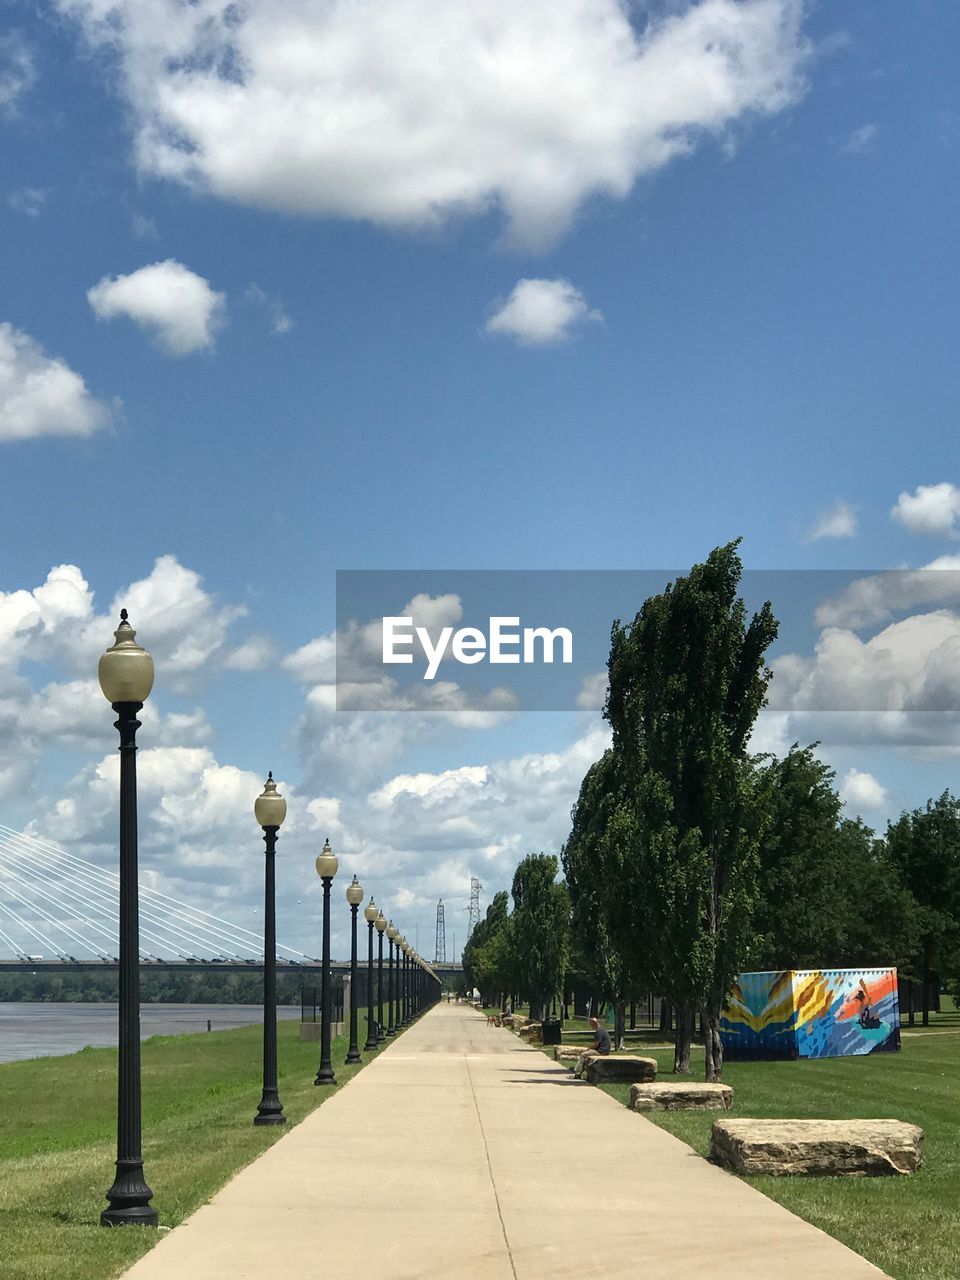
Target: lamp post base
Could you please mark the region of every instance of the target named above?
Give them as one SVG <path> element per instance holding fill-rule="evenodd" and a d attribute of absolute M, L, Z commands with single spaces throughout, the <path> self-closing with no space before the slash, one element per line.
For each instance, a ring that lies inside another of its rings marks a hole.
<path fill-rule="evenodd" d="M 100 1214 L 100 1226 L 113 1227 L 127 1225 L 137 1225 L 155 1228 L 158 1224 L 158 1211 L 149 1203 L 153 1193 L 144 1180 L 142 1161 L 117 1161 L 117 1177 L 114 1184 L 106 1194 L 111 1205 Z"/>
<path fill-rule="evenodd" d="M 368 1038 L 363 1047 L 365 1052 L 371 1052 L 377 1050 L 377 1041 L 375 1037 L 368 1037 Z"/>
<path fill-rule="evenodd" d="M 336 1079 L 333 1067 L 321 1066 L 314 1082 L 315 1085 L 331 1085 L 336 1084 Z"/>
<path fill-rule="evenodd" d="M 258 1106 L 257 1113 L 253 1120 L 253 1124 L 258 1126 L 267 1125 L 281 1125 L 287 1122 L 283 1110 L 282 1105 L 276 1093 L 271 1096 L 265 1093 Z"/>
<path fill-rule="evenodd" d="M 359 1049 L 348 1051 L 345 1061 L 345 1065 L 358 1065 L 362 1063 L 362 1059 Z"/>

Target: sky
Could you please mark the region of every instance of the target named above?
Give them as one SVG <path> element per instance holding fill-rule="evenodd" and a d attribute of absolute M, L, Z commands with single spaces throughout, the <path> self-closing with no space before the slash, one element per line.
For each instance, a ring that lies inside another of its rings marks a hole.
<path fill-rule="evenodd" d="M 465 570 L 683 570 L 736 537 L 747 569 L 773 571 L 773 609 L 787 618 L 757 749 L 818 740 L 850 813 L 876 827 L 955 783 L 960 679 L 960 475 L 957 468 L 960 91 L 953 61 L 960 11 L 938 0 L 802 3 L 798 0 L 488 0 L 247 0 L 242 6 L 209 0 L 1 0 L 0 38 L 0 819 L 108 867 L 116 861 L 116 754 L 112 716 L 96 685 L 96 665 L 124 605 L 158 669 L 140 734 L 141 864 L 153 886 L 256 928 L 263 860 L 251 806 L 270 768 L 290 803 L 280 842 L 278 936 L 315 955 L 320 892 L 311 862 L 324 839 L 430 959 L 437 897 L 447 904 L 447 952 L 462 948 L 471 875 L 484 882 L 483 908 L 527 852 L 559 852 L 582 775 L 608 742 L 595 691 L 561 712 L 475 706 L 447 672 L 442 699 L 338 711 L 332 676 L 338 570 L 423 571 L 444 570 L 445 594 L 466 597 Z M 346 907 L 334 918 L 334 950 L 347 948 Z M 598 640 L 583 661 L 601 674 L 606 656 Z"/>

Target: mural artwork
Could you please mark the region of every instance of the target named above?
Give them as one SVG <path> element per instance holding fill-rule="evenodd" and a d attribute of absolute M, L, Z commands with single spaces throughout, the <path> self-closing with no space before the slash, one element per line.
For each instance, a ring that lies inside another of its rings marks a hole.
<path fill-rule="evenodd" d="M 816 1058 L 865 1054 L 900 1049 L 900 1034 L 897 971 L 890 969 L 815 970 L 742 973 L 735 983 L 721 1019 L 721 1037 L 725 1056 L 731 1060 Z"/>

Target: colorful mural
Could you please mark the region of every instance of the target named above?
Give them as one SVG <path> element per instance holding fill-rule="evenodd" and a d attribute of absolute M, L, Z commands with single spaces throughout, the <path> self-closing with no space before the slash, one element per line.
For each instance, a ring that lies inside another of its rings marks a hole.
<path fill-rule="evenodd" d="M 725 1056 L 731 1060 L 815 1058 L 864 1054 L 881 1051 L 894 1051 L 900 1048 L 899 1006 L 896 969 L 815 970 L 742 973 L 734 984 L 721 1018 L 721 1035 Z"/>

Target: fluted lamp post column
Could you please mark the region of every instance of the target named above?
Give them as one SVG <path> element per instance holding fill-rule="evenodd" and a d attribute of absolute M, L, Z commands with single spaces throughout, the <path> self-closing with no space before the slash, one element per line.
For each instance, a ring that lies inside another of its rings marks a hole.
<path fill-rule="evenodd" d="M 350 1023 L 348 1052 L 345 1061 L 346 1065 L 358 1064 L 362 1061 L 358 1046 L 358 1028 L 357 1007 L 358 985 L 357 930 L 357 919 L 358 909 L 363 900 L 364 892 L 355 875 L 346 891 L 346 898 L 351 910 L 351 956 L 350 979 Z"/>
<path fill-rule="evenodd" d="M 327 839 L 316 861 L 316 870 L 322 881 L 323 889 L 321 981 L 321 1051 L 319 1068 L 314 1084 L 319 1085 L 336 1084 L 336 1079 L 331 1058 L 331 1011 L 330 970 L 330 892 L 333 879 L 338 869 L 339 864 Z"/>
<path fill-rule="evenodd" d="M 403 1027 L 409 1023 L 409 966 L 408 962 L 409 944 L 403 936 L 400 940 L 400 946 L 403 958 L 403 976 L 401 1010 L 401 1020 Z"/>
<path fill-rule="evenodd" d="M 262 1095 L 253 1124 L 258 1125 L 280 1125 L 286 1122 L 278 1092 L 277 1071 L 277 1021 L 275 899 L 275 854 L 277 835 L 286 815 L 286 802 L 279 794 L 270 771 L 262 794 L 255 801 L 255 819 L 263 827 L 265 847 L 264 943 L 263 1020 L 263 1072 Z"/>
<path fill-rule="evenodd" d="M 374 966 L 373 937 L 374 927 L 379 911 L 372 896 L 363 913 L 368 929 L 367 1004 L 367 1037 L 364 1047 L 365 1052 L 375 1050 L 377 1046 L 377 1039 L 375 1021 L 374 996 Z"/>
<path fill-rule="evenodd" d="M 153 687 L 154 669 L 152 657 L 137 643 L 125 609 L 121 611 L 114 644 L 100 657 L 98 675 L 101 690 L 117 714 L 116 726 L 120 740 L 119 833 L 119 986 L 117 1152 L 115 1181 L 105 1195 L 110 1206 L 101 1212 L 100 1225 L 110 1227 L 131 1224 L 155 1227 L 159 1218 L 156 1210 L 150 1203 L 153 1193 L 145 1180 L 141 1150 L 141 1097 L 137 785 L 136 778 L 136 732 L 140 725 L 137 716 Z"/>
<path fill-rule="evenodd" d="M 384 1015 L 383 962 L 383 936 L 387 926 L 387 920 L 384 916 L 381 908 L 374 923 L 378 934 L 378 970 L 377 993 L 378 1010 L 377 1043 L 381 1043 L 385 1041 Z"/>
<path fill-rule="evenodd" d="M 395 1019 L 395 1010 L 397 990 L 397 971 L 394 965 L 394 944 L 399 935 L 399 931 L 391 920 L 388 924 L 386 931 L 389 949 L 388 1013 L 386 1035 L 390 1037 L 394 1036 L 398 1028 Z M 399 966 L 399 951 L 397 951 L 397 970 Z"/>

